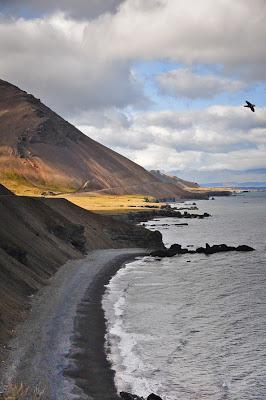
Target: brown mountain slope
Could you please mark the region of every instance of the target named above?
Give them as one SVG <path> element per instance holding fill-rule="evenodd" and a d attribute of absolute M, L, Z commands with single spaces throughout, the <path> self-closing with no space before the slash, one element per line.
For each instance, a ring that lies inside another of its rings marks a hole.
<path fill-rule="evenodd" d="M 81 189 L 88 191 L 104 190 L 110 193 L 129 194 L 147 194 L 159 197 L 188 197 L 189 195 L 184 188 L 176 183 L 164 183 L 140 166 L 91 139 L 82 133 L 72 125 L 56 114 L 37 99 L 7 82 L 0 80 L 0 180 L 8 186 L 9 182 L 17 182 L 23 185 L 36 186 L 40 188 L 61 191 L 75 191 Z"/>
<path fill-rule="evenodd" d="M 151 170 L 150 173 L 159 180 L 164 183 L 173 184 L 179 186 L 185 190 L 191 190 L 189 189 L 199 188 L 199 186 L 198 184 L 194 182 L 190 182 L 182 179 L 175 176 L 170 176 L 172 175 L 165 174 L 158 170 Z"/>

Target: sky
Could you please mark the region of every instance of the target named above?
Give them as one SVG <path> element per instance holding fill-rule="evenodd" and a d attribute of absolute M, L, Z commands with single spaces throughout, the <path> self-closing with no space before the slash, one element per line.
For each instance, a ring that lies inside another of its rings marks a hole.
<path fill-rule="evenodd" d="M 39 98 L 47 105 L 79 128 L 84 133 L 148 169 L 156 169 L 198 182 L 233 182 L 266 181 L 266 23 L 266 0 L 224 0 L 109 0 L 0 0 L 0 78 L 9 81 Z M 255 114 L 243 106 L 246 99 L 256 104 Z"/>

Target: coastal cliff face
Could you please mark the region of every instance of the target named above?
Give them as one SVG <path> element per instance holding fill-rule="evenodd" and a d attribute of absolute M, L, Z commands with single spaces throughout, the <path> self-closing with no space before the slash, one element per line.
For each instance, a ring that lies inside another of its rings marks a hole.
<path fill-rule="evenodd" d="M 63 199 L 50 199 L 23 197 L 16 196 L 0 185 L 0 217 L 1 221 L 0 228 L 0 353 L 4 343 L 12 334 L 12 330 L 16 322 L 23 317 L 24 310 L 28 307 L 29 296 L 48 283 L 49 278 L 54 274 L 63 263 L 70 259 L 80 258 L 87 252 L 93 249 L 137 247 L 148 248 L 163 248 L 160 232 L 150 232 L 142 227 L 138 227 L 114 220 L 110 217 L 101 216 L 82 209 Z"/>
<path fill-rule="evenodd" d="M 163 181 L 140 166 L 85 135 L 46 106 L 38 99 L 13 85 L 0 79 L 0 181 L 7 185 L 17 183 L 19 194 L 19 185 L 61 192 L 70 192 L 81 190 L 89 192 L 101 190 L 108 193 L 119 194 L 143 194 L 158 197 L 191 197 L 188 186 L 177 180 Z"/>

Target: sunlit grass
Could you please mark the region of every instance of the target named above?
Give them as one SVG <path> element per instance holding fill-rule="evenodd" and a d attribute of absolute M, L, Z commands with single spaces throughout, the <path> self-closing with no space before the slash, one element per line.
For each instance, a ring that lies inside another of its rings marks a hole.
<path fill-rule="evenodd" d="M 27 180 L 22 176 L 14 172 L 7 172 L 9 173 L 2 174 L 0 178 L 0 183 L 7 188 L 17 195 L 24 196 L 41 196 L 45 192 L 54 192 L 55 194 L 66 193 L 71 193 L 75 191 L 75 189 L 68 187 L 61 187 L 54 185 L 50 185 L 48 189 L 47 186 L 39 184 L 38 186 L 33 184 Z"/>
<path fill-rule="evenodd" d="M 158 203 L 155 203 L 155 199 L 152 197 L 148 197 L 149 202 L 147 202 L 147 197 L 140 195 L 112 195 L 86 194 L 77 196 L 75 194 L 63 196 L 68 200 L 82 208 L 93 211 L 96 211 L 100 213 L 120 213 L 133 211 L 140 210 L 144 211 L 150 209 L 149 206 L 154 206 L 159 207 Z"/>
<path fill-rule="evenodd" d="M 139 210 L 145 211 L 150 209 L 151 206 L 159 207 L 158 203 L 155 202 L 155 198 L 138 194 L 134 195 L 122 195 L 100 194 L 96 192 L 86 193 L 74 193 L 74 188 L 52 187 L 48 189 L 44 187 L 39 187 L 35 186 L 22 177 L 15 174 L 10 174 L 0 178 L 0 183 L 17 195 L 24 196 L 35 196 L 37 197 L 45 195 L 45 197 L 61 197 L 65 198 L 76 205 L 87 210 L 89 210 L 101 213 L 122 213 Z"/>

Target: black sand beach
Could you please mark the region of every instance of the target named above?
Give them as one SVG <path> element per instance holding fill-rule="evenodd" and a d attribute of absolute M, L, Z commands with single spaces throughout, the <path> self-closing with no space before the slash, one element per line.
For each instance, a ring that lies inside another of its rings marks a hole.
<path fill-rule="evenodd" d="M 117 395 L 114 383 L 114 373 L 107 359 L 104 346 L 106 329 L 104 314 L 101 303 L 103 294 L 105 290 L 105 285 L 107 285 L 113 275 L 128 261 L 137 256 L 148 254 L 139 249 L 137 253 L 122 253 L 109 261 L 103 270 L 95 276 L 94 280 L 88 289 L 80 305 L 78 306 L 77 315 L 74 322 L 75 328 L 75 332 L 73 340 L 74 348 L 70 353 L 70 358 L 74 365 L 66 370 L 65 375 L 71 377 L 75 380 L 75 384 L 81 389 L 83 393 L 96 400 L 117 400 L 121 398 Z"/>
<path fill-rule="evenodd" d="M 103 311 L 101 305 L 102 296 L 106 285 L 114 274 L 125 262 L 138 256 L 147 254 L 145 249 L 96 250 L 81 260 L 67 262 L 51 280 L 51 284 L 41 290 L 32 303 L 32 310 L 28 319 L 17 328 L 16 336 L 10 344 L 11 352 L 5 368 L 2 372 L 1 380 L 5 383 L 22 382 L 32 387 L 38 387 L 45 392 L 45 398 L 50 400 L 83 399 L 118 399 L 113 379 L 113 373 L 106 359 L 104 348 L 105 324 Z"/>

